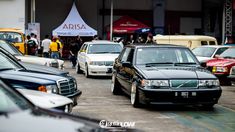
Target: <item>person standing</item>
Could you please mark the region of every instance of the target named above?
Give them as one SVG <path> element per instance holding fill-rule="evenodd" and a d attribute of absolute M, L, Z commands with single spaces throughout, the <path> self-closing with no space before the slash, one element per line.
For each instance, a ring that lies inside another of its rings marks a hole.
<path fill-rule="evenodd" d="M 77 55 L 80 48 L 76 42 L 75 42 L 71 44 L 69 48 L 70 50 L 70 60 L 72 63 L 72 68 L 75 68 L 77 60 Z"/>
<path fill-rule="evenodd" d="M 153 40 L 153 35 L 152 34 L 148 34 L 147 39 L 145 43 L 146 44 L 154 44 L 155 42 Z"/>
<path fill-rule="evenodd" d="M 30 35 L 27 35 L 26 39 L 27 38 L 26 46 L 27 44 L 28 55 L 35 55 L 36 53 L 36 44 L 34 40 L 32 40 Z"/>
<path fill-rule="evenodd" d="M 60 58 L 64 55 L 62 53 L 63 51 L 63 45 L 61 41 L 60 42 L 60 37 L 59 36 L 55 36 L 57 44 L 59 44 L 59 52 L 58 50 L 59 54 L 59 58 Z"/>
<path fill-rule="evenodd" d="M 56 38 L 52 38 L 52 42 L 50 44 L 49 49 L 51 53 L 51 58 L 59 59 L 59 58 L 60 44 L 56 42 Z"/>
<path fill-rule="evenodd" d="M 41 48 L 43 49 L 43 57 L 49 58 L 49 49 L 51 42 L 50 38 L 49 40 L 49 35 L 45 35 L 45 37 L 43 41 L 42 42 Z"/>
<path fill-rule="evenodd" d="M 79 35 L 78 35 L 75 41 L 75 42 L 80 50 L 81 47 L 83 42 Z"/>

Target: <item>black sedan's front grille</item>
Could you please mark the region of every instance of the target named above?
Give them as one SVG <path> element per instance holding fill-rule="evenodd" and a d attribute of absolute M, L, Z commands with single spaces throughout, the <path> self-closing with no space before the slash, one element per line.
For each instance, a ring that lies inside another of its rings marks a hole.
<path fill-rule="evenodd" d="M 76 85 L 74 80 L 72 79 L 67 79 L 63 80 L 60 80 L 58 83 L 60 90 L 60 94 L 63 95 L 67 95 L 72 94 L 76 92 Z"/>
<path fill-rule="evenodd" d="M 175 89 L 186 88 L 197 88 L 198 86 L 198 80 L 171 80 L 170 83 L 171 87 Z"/>

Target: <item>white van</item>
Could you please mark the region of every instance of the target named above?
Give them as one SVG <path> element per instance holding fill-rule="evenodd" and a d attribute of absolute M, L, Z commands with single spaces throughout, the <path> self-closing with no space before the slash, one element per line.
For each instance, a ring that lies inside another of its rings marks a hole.
<path fill-rule="evenodd" d="M 218 45 L 216 38 L 210 36 L 196 35 L 157 35 L 153 37 L 153 40 L 156 41 L 157 44 L 169 44 L 180 45 L 185 46 L 191 49 L 204 45 Z"/>

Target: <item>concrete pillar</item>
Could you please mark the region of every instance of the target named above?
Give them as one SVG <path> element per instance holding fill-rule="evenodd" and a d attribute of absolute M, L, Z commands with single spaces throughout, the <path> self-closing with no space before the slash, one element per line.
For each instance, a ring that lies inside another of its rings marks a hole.
<path fill-rule="evenodd" d="M 165 5 L 166 1 L 165 3 L 166 0 L 153 0 L 153 30 L 155 31 L 152 31 L 156 34 L 164 34 L 165 20 Z"/>

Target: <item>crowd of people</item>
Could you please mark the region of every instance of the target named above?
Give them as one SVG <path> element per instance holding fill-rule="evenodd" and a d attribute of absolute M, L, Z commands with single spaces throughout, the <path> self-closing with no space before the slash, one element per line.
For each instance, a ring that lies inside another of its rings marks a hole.
<path fill-rule="evenodd" d="M 32 34 L 26 36 L 27 54 L 30 55 L 40 55 L 47 58 L 51 58 L 60 59 L 62 56 L 63 44 L 61 41 L 59 36 L 54 36 L 50 37 L 49 35 L 45 35 L 44 39 L 41 42 L 41 44 L 37 39 L 37 35 L 33 33 L 30 33 Z M 83 43 L 83 42 L 82 38 L 78 35 L 75 40 L 72 41 L 69 45 L 69 58 L 72 64 L 72 67 L 75 68 L 77 59 L 77 54 L 81 47 Z M 147 39 L 145 39 L 141 36 L 140 36 L 136 39 L 135 40 L 134 35 L 131 34 L 128 39 L 120 38 L 121 39 L 114 41 L 120 43 L 123 45 L 138 43 L 143 43 L 147 44 L 150 43 L 154 43 L 152 34 L 148 34 L 147 37 Z M 97 36 L 99 35 L 94 35 L 96 36 L 93 36 L 93 40 L 99 40 L 102 39 Z"/>

